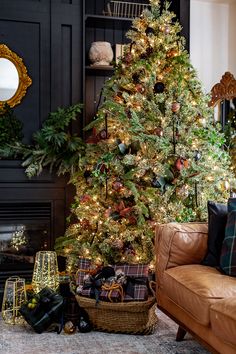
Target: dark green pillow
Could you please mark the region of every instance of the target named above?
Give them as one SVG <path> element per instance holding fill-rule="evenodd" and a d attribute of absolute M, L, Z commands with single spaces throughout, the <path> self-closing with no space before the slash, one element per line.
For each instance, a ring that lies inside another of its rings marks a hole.
<path fill-rule="evenodd" d="M 232 276 L 236 276 L 236 198 L 230 198 L 228 202 L 228 214 L 226 227 L 225 232 L 225 237 L 222 246 L 220 260 L 220 267 L 225 274 Z"/>
<path fill-rule="evenodd" d="M 208 250 L 206 255 L 201 263 L 202 264 L 208 266 L 215 267 L 219 266 L 220 262 L 220 258 L 222 245 L 225 235 L 225 229 L 227 221 L 228 208 L 226 204 L 217 203 L 212 201 L 208 201 L 207 208 L 208 206 Z"/>

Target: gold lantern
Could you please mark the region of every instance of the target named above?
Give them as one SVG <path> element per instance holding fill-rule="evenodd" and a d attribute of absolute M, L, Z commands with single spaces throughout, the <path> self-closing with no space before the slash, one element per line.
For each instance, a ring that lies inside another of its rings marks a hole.
<path fill-rule="evenodd" d="M 19 311 L 20 308 L 25 301 L 27 301 L 26 291 L 25 284 L 25 279 L 15 276 L 7 279 L 5 285 L 3 300 L 2 307 L 2 316 L 4 321 L 9 324 L 20 324 L 24 323 L 24 320 Z"/>
<path fill-rule="evenodd" d="M 59 286 L 59 276 L 57 258 L 56 252 L 52 251 L 40 251 L 36 253 L 36 255 L 33 274 L 32 281 L 32 286 L 33 290 L 37 293 L 41 290 L 46 287 L 48 287 L 55 291 L 57 291 Z"/>

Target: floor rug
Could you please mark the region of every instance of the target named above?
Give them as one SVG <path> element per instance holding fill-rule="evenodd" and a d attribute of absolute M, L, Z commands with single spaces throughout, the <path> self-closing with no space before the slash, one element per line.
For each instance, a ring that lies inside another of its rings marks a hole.
<path fill-rule="evenodd" d="M 63 332 L 59 335 L 52 332 L 45 332 L 41 334 L 37 334 L 27 325 L 8 325 L 3 322 L 2 317 L 0 320 L 0 353 L 3 354 L 199 354 L 210 354 L 187 333 L 185 340 L 181 342 L 176 342 L 175 337 L 177 329 L 177 325 L 159 310 L 157 311 L 158 323 L 155 332 L 151 335 L 136 335 L 114 334 L 93 331 L 85 334 L 77 332 L 69 336 Z"/>

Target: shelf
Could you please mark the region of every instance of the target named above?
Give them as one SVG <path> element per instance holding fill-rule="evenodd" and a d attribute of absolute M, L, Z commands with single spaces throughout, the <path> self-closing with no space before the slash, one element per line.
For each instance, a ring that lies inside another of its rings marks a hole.
<path fill-rule="evenodd" d="M 115 17 L 100 15 L 93 15 L 89 14 L 85 15 L 85 23 L 87 27 L 92 27 L 107 28 L 126 29 L 130 28 L 133 18 Z"/>
<path fill-rule="evenodd" d="M 115 68 L 112 66 L 107 66 L 103 65 L 105 66 L 86 66 L 85 69 L 88 75 L 89 74 L 94 75 L 109 76 L 114 73 Z"/>

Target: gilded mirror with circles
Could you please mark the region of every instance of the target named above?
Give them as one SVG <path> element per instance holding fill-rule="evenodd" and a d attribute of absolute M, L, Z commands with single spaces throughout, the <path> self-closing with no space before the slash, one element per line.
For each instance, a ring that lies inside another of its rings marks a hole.
<path fill-rule="evenodd" d="M 13 107 L 21 102 L 22 99 L 25 95 L 28 88 L 32 82 L 31 78 L 28 76 L 27 71 L 22 59 L 15 53 L 9 49 L 6 45 L 0 43 L 0 108 L 6 103 L 11 107 Z"/>

